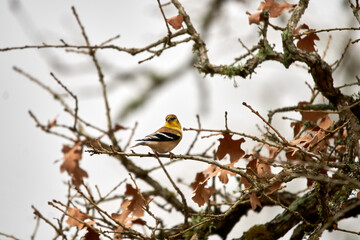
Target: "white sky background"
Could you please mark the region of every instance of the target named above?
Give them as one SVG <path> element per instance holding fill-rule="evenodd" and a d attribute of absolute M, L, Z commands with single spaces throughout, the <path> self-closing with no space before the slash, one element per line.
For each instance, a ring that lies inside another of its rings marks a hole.
<path fill-rule="evenodd" d="M 27 79 L 12 70 L 13 65 L 21 68 L 60 93 L 65 93 L 50 76 L 51 71 L 79 98 L 80 116 L 96 125 L 106 128 L 106 120 L 100 87 L 95 70 L 88 57 L 53 49 L 21 50 L 0 53 L 0 160 L 0 231 L 24 239 L 29 239 L 35 226 L 31 206 L 35 206 L 49 219 L 61 216 L 57 210 L 46 204 L 53 199 L 65 200 L 66 188 L 62 182 L 68 180 L 67 174 L 59 172 L 60 162 L 53 163 L 62 157 L 61 148 L 67 141 L 41 131 L 30 117 L 27 110 L 32 111 L 43 124 L 56 118 L 59 122 L 71 124 L 71 120 L 52 96 Z M 256 124 L 262 125 L 261 121 L 241 104 L 245 101 L 265 116 L 268 110 L 295 105 L 300 101 L 309 100 L 310 93 L 304 82 L 312 83 L 311 76 L 303 69 L 293 66 L 288 70 L 278 63 L 267 62 L 259 67 L 250 79 L 198 76 L 196 70 L 190 71 L 155 92 L 147 103 L 119 124 L 132 127 L 137 120 L 139 124 L 134 138 L 139 138 L 157 129 L 162 125 L 167 114 L 176 113 L 184 127 L 197 127 L 196 114 L 200 114 L 202 126 L 206 128 L 224 129 L 224 112 L 228 111 L 229 127 L 233 130 L 259 135 Z M 59 44 L 61 38 L 70 44 L 85 44 L 71 10 L 74 5 L 92 43 L 98 44 L 120 33 L 120 38 L 112 43 L 124 47 L 142 47 L 165 36 L 167 32 L 156 1 L 106 1 L 71 1 L 67 0 L 47 1 L 42 0 L 20 1 L 1 0 L 0 5 L 0 48 L 44 43 Z M 108 86 L 110 103 L 114 122 L 118 112 L 144 88 L 145 80 L 141 78 L 123 81 L 116 78 L 117 74 L 156 68 L 160 75 L 169 73 L 185 61 L 191 54 L 192 42 L 167 51 L 160 56 L 139 66 L 137 62 L 150 56 L 146 53 L 133 57 L 127 54 L 110 50 L 98 52 Z M 237 41 L 239 37 L 250 47 L 255 44 L 254 40 L 258 37 L 258 26 L 249 26 L 246 11 L 255 12 L 260 0 L 248 5 L 233 2 L 225 4 L 223 13 L 213 26 L 207 44 L 211 61 L 217 64 L 231 63 L 234 58 L 246 52 Z M 346 12 L 339 1 L 316 0 L 311 2 L 301 22 L 315 29 L 339 27 L 357 26 L 348 8 Z M 90 174 L 86 181 L 92 186 L 98 185 L 105 193 L 128 176 L 117 161 L 103 156 L 90 157 L 86 152 L 80 165 Z M 183 177 L 186 183 L 192 182 L 196 172 L 204 170 L 206 165 L 193 162 L 179 162 L 167 168 L 173 176 Z M 260 216 L 250 213 L 247 221 L 244 217 L 229 238 L 236 236 L 254 223 L 261 223 L 275 216 L 273 209 L 269 208 Z M 348 39 L 335 32 L 327 57 L 330 63 L 339 58 Z M 187 1 L 181 1 L 198 28 L 206 1 Z M 289 123 L 276 116 L 273 123 L 286 137 L 291 138 L 292 134 Z M 185 132 L 184 139 L 173 153 L 185 153 L 193 139 L 194 133 Z M 37 237 L 44 240 L 53 235 L 53 230 L 41 221 Z M 202 111 L 197 81 L 201 82 L 207 93 L 207 111 Z M 340 233 L 324 234 L 324 239 L 334 239 L 338 238 L 355 239 L 352 235 Z M 149 167 L 157 165 L 154 159 L 134 159 L 135 164 Z M 193 152 L 202 152 L 215 138 L 200 141 Z M 324 50 L 329 34 L 319 34 L 321 41 L 316 43 L 321 54 Z M 157 171 L 154 176 L 172 189 L 162 171 Z M 165 13 L 168 18 L 177 14 L 174 7 L 165 7 Z M 191 199 L 191 191 L 185 187 L 180 186 L 187 195 L 187 202 L 196 208 Z M 268 40 L 275 43 L 281 39 L 271 31 Z M 345 73 L 340 71 L 335 73 L 335 79 L 343 80 Z M 253 144 L 248 140 L 243 148 L 249 153 Z M 359 56 L 359 47 L 352 46 L 350 53 Z M 343 227 L 355 230 L 352 222 L 347 220 Z M 108 206 L 110 212 L 118 209 L 120 203 Z M 346 77 L 351 83 L 358 72 Z M 137 151 L 147 153 L 148 149 L 138 147 Z M 72 99 L 66 98 L 69 105 L 74 106 Z M 359 38 L 359 34 L 351 33 L 353 39 Z M 282 25 L 279 19 L 270 21 Z M 297 188 L 298 182 L 288 184 Z M 128 132 L 121 133 L 117 136 L 127 136 Z M 290 14 L 284 14 L 283 18 L 287 19 Z M 297 114 L 286 115 L 299 118 Z M 359 64 L 359 58 L 354 64 Z M 122 187 L 118 193 L 123 193 Z M 344 82 L 335 82 L 340 85 Z"/>

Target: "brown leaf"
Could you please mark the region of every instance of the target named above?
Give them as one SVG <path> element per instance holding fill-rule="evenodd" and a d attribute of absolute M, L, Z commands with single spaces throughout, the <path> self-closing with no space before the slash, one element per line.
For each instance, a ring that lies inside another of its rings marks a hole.
<path fill-rule="evenodd" d="M 146 221 L 142 220 L 144 219 L 136 218 L 138 219 L 132 220 L 132 222 L 133 224 L 146 225 Z"/>
<path fill-rule="evenodd" d="M 271 176 L 271 169 L 269 165 L 265 163 L 258 163 L 257 166 L 257 175 L 260 177 L 267 177 Z"/>
<path fill-rule="evenodd" d="M 287 159 L 290 160 L 300 161 L 300 157 L 299 159 L 298 155 L 294 154 L 297 152 L 294 153 L 294 151 L 287 151 L 286 154 L 285 153 Z"/>
<path fill-rule="evenodd" d="M 270 145 L 265 144 L 265 147 L 268 149 L 269 153 L 269 160 L 271 160 L 275 158 L 279 151 L 279 148 L 273 147 L 268 146 Z"/>
<path fill-rule="evenodd" d="M 49 121 L 46 127 L 48 129 L 49 129 L 56 125 L 57 121 L 56 117 L 55 119 L 53 119 L 50 123 Z"/>
<path fill-rule="evenodd" d="M 194 191 L 200 182 L 201 183 L 203 180 L 204 182 L 205 176 L 203 172 L 199 172 L 198 174 L 197 172 L 195 179 L 190 185 L 191 186 Z"/>
<path fill-rule="evenodd" d="M 320 119 L 322 120 L 320 120 L 318 125 L 321 129 L 326 130 L 330 127 L 332 123 L 330 117 L 327 115 L 326 115 L 322 118 Z"/>
<path fill-rule="evenodd" d="M 256 195 L 255 193 L 251 193 L 249 196 L 251 207 L 254 211 L 257 207 L 258 205 L 261 209 L 262 206 L 260 201 Z"/>
<path fill-rule="evenodd" d="M 147 199 L 149 198 L 144 198 L 144 200 L 138 191 L 138 190 L 134 188 L 129 184 L 127 184 L 126 187 L 125 195 L 130 195 L 133 197 L 131 201 L 131 202 L 127 208 L 127 209 L 131 211 L 134 216 L 140 217 L 144 216 L 144 210 L 142 207 L 147 205 L 151 200 Z M 144 201 L 145 199 L 145 203 Z"/>
<path fill-rule="evenodd" d="M 294 137 L 298 134 L 301 129 L 302 125 L 302 122 L 298 121 L 299 122 L 291 122 L 290 126 L 294 129 L 293 131 L 293 135 Z"/>
<path fill-rule="evenodd" d="M 236 173 L 223 169 L 218 168 L 220 169 L 219 179 L 223 184 L 227 184 L 229 180 L 228 175 L 235 176 L 236 174 Z M 233 163 L 228 164 L 225 166 L 234 167 L 235 162 Z"/>
<path fill-rule="evenodd" d="M 219 160 L 220 160 L 224 158 L 226 154 L 229 154 L 231 163 L 236 162 L 243 156 L 244 156 L 245 152 L 241 149 L 241 144 L 246 141 L 244 140 L 246 139 L 242 138 L 238 140 L 234 140 L 232 139 L 232 135 L 228 134 L 223 134 L 223 138 L 219 139 L 220 144 L 217 150 L 216 155 Z"/>
<path fill-rule="evenodd" d="M 114 131 L 115 132 L 120 130 L 124 130 L 129 129 L 121 125 L 117 124 L 115 124 Z"/>
<path fill-rule="evenodd" d="M 302 116 L 302 121 L 312 121 L 313 123 L 317 123 L 317 121 L 327 115 L 327 113 L 316 111 L 300 111 L 300 113 Z M 307 102 L 300 102 L 299 101 L 298 106 L 310 104 Z"/>
<path fill-rule="evenodd" d="M 276 1 L 272 0 L 265 0 L 265 2 L 261 2 L 258 8 L 258 10 L 267 10 L 269 13 L 271 15 L 269 16 L 274 18 L 280 16 L 283 12 L 296 6 L 296 4 L 290 4 L 284 1 L 281 3 L 277 3 Z"/>
<path fill-rule="evenodd" d="M 262 20 L 263 22 L 264 18 L 263 13 L 261 12 L 256 12 L 258 13 L 250 14 L 249 17 L 249 25 L 253 23 L 259 25 Z"/>
<path fill-rule="evenodd" d="M 208 187 L 210 188 L 205 187 L 206 183 L 206 182 L 204 183 L 200 183 L 194 191 L 195 195 L 192 198 L 193 201 L 197 203 L 199 207 L 200 207 L 205 204 L 214 192 L 216 191 L 214 187 Z"/>
<path fill-rule="evenodd" d="M 82 157 L 82 142 L 78 142 L 72 147 L 65 145 L 64 144 L 62 151 L 64 154 L 64 160 L 60 168 L 61 173 L 65 171 L 72 177 L 72 181 L 74 185 L 78 186 L 82 183 L 82 179 L 85 177 L 89 177 L 86 171 L 80 168 L 79 163 Z"/>
<path fill-rule="evenodd" d="M 297 47 L 300 49 L 310 52 L 314 52 L 316 51 L 315 46 L 315 40 L 320 40 L 318 36 L 316 34 L 312 33 L 311 33 L 300 39 L 297 43 Z"/>
<path fill-rule="evenodd" d="M 182 15 L 178 15 L 173 17 L 172 17 L 166 20 L 170 26 L 171 25 L 175 30 L 181 29 L 179 28 L 182 28 L 183 17 Z"/>
<path fill-rule="evenodd" d="M 132 211 L 128 210 L 128 207 L 131 203 L 131 201 L 126 199 L 126 201 L 125 199 L 121 205 L 121 214 L 113 213 L 112 212 L 111 216 L 120 223 L 126 226 L 127 221 L 129 216 L 131 212 Z"/>
<path fill-rule="evenodd" d="M 274 18 L 280 16 L 283 12 L 296 6 L 296 4 L 290 4 L 284 1 L 281 3 L 279 3 L 273 0 L 265 0 L 265 2 L 261 2 L 258 8 L 256 9 L 259 10 L 268 11 L 270 16 L 270 17 Z M 258 24 L 265 19 L 262 12 L 256 12 L 258 13 L 250 14 L 249 19 L 249 24 L 256 23 L 254 24 Z"/>
<path fill-rule="evenodd" d="M 282 182 L 275 182 L 272 186 L 267 189 L 269 192 L 274 192 L 278 190 L 279 189 L 280 189 Z"/>
<path fill-rule="evenodd" d="M 70 226 L 75 226 L 79 229 L 82 229 L 85 225 L 77 220 L 75 220 L 78 219 L 82 221 L 89 218 L 90 217 L 88 214 L 84 213 L 82 213 L 79 209 L 75 208 L 68 208 L 67 214 L 68 212 L 68 216 L 69 215 L 66 221 L 66 223 Z M 75 219 L 73 218 L 77 218 Z"/>
<path fill-rule="evenodd" d="M 257 172 L 257 160 L 253 155 L 251 162 L 250 160 L 246 167 L 247 168 L 246 173 L 247 174 L 252 176 L 256 174 L 253 174 Z M 245 188 L 248 189 L 252 186 L 252 184 L 248 182 L 248 181 L 245 177 L 241 177 L 241 179 L 240 184 L 244 184 Z"/>
<path fill-rule="evenodd" d="M 131 201 L 129 200 L 124 200 L 124 201 L 121 205 L 121 214 L 113 213 L 111 215 L 115 220 L 122 224 L 122 227 L 121 225 L 118 225 L 117 229 L 116 227 L 116 232 L 114 235 L 114 239 L 120 239 L 122 238 L 122 234 L 121 233 L 123 230 L 123 226 L 127 228 L 129 228 L 132 226 L 132 222 L 133 218 L 130 217 L 131 211 L 127 209 L 131 203 Z"/>
<path fill-rule="evenodd" d="M 360 201 L 360 190 L 357 194 L 357 197 Z"/>
<path fill-rule="evenodd" d="M 84 240 L 100 240 L 100 234 L 94 231 L 93 231 L 90 227 L 84 237 Z"/>
<path fill-rule="evenodd" d="M 315 40 L 320 40 L 316 33 L 311 33 L 304 36 L 296 36 L 297 39 L 298 37 L 297 47 L 303 50 L 305 50 L 309 52 L 313 52 L 316 51 L 315 48 Z M 304 29 L 307 31 L 311 31 L 311 29 L 309 29 L 308 25 L 304 24 L 303 24 L 296 28 L 295 30 L 295 34 L 297 34 L 301 31 L 300 30 Z"/>

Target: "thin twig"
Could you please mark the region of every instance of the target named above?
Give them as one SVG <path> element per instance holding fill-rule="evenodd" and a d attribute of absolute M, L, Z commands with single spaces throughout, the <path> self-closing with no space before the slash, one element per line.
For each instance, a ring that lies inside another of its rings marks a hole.
<path fill-rule="evenodd" d="M 40 217 L 36 216 L 36 224 L 34 228 L 34 230 L 31 236 L 31 240 L 34 240 L 36 236 L 37 232 L 39 228 L 40 222 Z"/>
<path fill-rule="evenodd" d="M 104 79 L 104 75 L 101 68 L 98 60 L 95 55 L 95 51 L 93 48 L 89 48 L 89 53 L 96 68 L 98 74 L 100 85 L 101 83 L 103 98 L 105 105 L 107 121 L 108 129 L 108 135 L 111 140 L 114 147 L 119 148 L 117 142 L 117 141 L 114 135 L 114 129 L 113 129 L 111 117 L 110 112 L 110 108 L 107 95 L 106 85 Z M 72 11 L 76 19 L 78 24 L 81 29 L 82 34 L 85 40 L 87 46 L 90 47 L 91 45 L 88 37 L 77 13 L 75 7 L 72 7 Z"/>
<path fill-rule="evenodd" d="M 187 150 L 186 155 L 189 155 L 191 150 L 192 150 L 194 146 L 197 141 L 200 134 L 200 131 L 196 132 L 196 133 L 195 137 L 193 141 L 189 147 L 188 152 Z M 197 118 L 198 128 L 201 129 L 201 124 L 199 115 L 197 113 L 196 118 Z"/>
<path fill-rule="evenodd" d="M 188 221 L 189 213 L 188 207 L 185 196 L 184 195 L 174 182 L 161 161 L 159 157 L 156 157 L 161 167 L 169 180 L 174 188 L 180 196 L 182 200 L 183 205 L 184 223 L 186 227 L 188 225 Z"/>
<path fill-rule="evenodd" d="M 117 35 L 101 43 L 100 46 L 103 46 L 121 37 L 119 36 L 121 35 Z"/>
<path fill-rule="evenodd" d="M 75 101 L 74 118 L 74 123 L 73 128 L 75 132 L 77 124 L 78 116 L 78 100 L 77 96 L 72 93 L 52 72 L 50 74 L 61 87 L 73 97 Z"/>
<path fill-rule="evenodd" d="M 330 43 L 332 39 L 332 37 L 333 36 L 329 35 L 327 44 L 325 49 L 321 58 L 324 59 L 325 59 L 327 53 L 330 46 Z"/>
<path fill-rule="evenodd" d="M 33 118 L 37 125 L 37 127 L 40 127 L 44 132 L 49 133 L 62 138 L 69 140 L 73 142 L 77 142 L 77 140 L 60 133 L 56 132 L 55 132 L 50 129 L 45 125 L 41 124 L 34 114 L 29 110 L 28 112 L 31 117 L 32 118 Z"/>
<path fill-rule="evenodd" d="M 2 236 L 15 240 L 20 240 L 20 239 L 15 237 L 15 236 L 0 232 L 0 236 Z"/>
<path fill-rule="evenodd" d="M 44 221 L 54 229 L 58 235 L 62 236 L 65 240 L 66 238 L 66 237 L 61 229 L 59 229 L 51 222 L 46 218 L 33 206 L 31 206 L 34 211 L 34 214 L 38 217 Z"/>
<path fill-rule="evenodd" d="M 360 30 L 360 28 L 358 27 L 346 27 L 342 28 L 331 28 L 327 29 L 313 30 L 308 31 L 300 33 L 294 34 L 292 35 L 295 37 L 304 35 L 308 35 L 316 33 L 326 32 L 339 31 L 356 31 Z"/>
<path fill-rule="evenodd" d="M 131 133 L 129 138 L 128 139 L 127 143 L 126 144 L 123 148 L 123 151 L 126 151 L 130 144 L 134 136 L 136 129 L 138 125 L 138 122 L 136 121 L 133 128 L 131 129 Z"/>
<path fill-rule="evenodd" d="M 164 12 L 162 6 L 160 2 L 160 0 L 157 0 L 159 7 L 160 10 L 166 25 L 166 27 L 168 32 L 169 40 L 170 41 L 172 33 L 171 31 L 168 23 Z"/>
<path fill-rule="evenodd" d="M 243 105 L 250 109 L 255 115 L 256 115 L 266 124 L 281 138 L 284 144 L 288 145 L 288 142 L 276 129 L 267 121 L 257 112 L 259 111 L 256 111 L 249 105 L 245 102 L 243 102 Z"/>
<path fill-rule="evenodd" d="M 339 60 L 335 61 L 335 63 L 331 65 L 334 65 L 333 70 L 333 72 L 336 71 L 336 70 L 339 66 L 342 61 L 343 61 L 344 57 L 347 52 L 348 48 L 349 49 L 351 41 L 352 41 L 350 38 Z"/>

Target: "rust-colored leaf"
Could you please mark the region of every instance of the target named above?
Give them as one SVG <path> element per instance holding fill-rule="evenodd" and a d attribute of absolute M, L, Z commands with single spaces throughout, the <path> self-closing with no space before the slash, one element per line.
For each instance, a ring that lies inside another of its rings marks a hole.
<path fill-rule="evenodd" d="M 310 52 L 314 52 L 316 51 L 315 46 L 315 40 L 320 40 L 318 36 L 316 34 L 312 33 L 311 33 L 300 39 L 297 43 L 297 47 L 300 49 Z"/>
<path fill-rule="evenodd" d="M 171 25 L 175 30 L 181 29 L 179 28 L 182 28 L 183 17 L 182 15 L 178 15 L 173 17 L 172 17 L 166 20 L 170 26 Z"/>
<path fill-rule="evenodd" d="M 227 184 L 229 180 L 228 175 L 235 176 L 236 174 L 236 173 L 223 169 L 218 168 L 220 169 L 219 179 L 223 184 Z M 235 162 L 233 163 L 228 164 L 225 166 L 234 167 Z"/>
<path fill-rule="evenodd" d="M 357 194 L 357 197 L 360 201 L 360 190 Z"/>
<path fill-rule="evenodd" d="M 250 14 L 249 17 L 249 25 L 253 23 L 259 25 L 262 20 L 263 22 L 264 18 L 263 13 L 261 12 L 256 12 L 258 13 Z"/>
<path fill-rule="evenodd" d="M 146 225 L 146 221 L 140 218 L 139 218 L 132 220 L 133 225 L 134 224 L 143 225 L 143 226 Z"/>
<path fill-rule="evenodd" d="M 257 166 L 257 175 L 260 177 L 267 177 L 271 176 L 271 169 L 269 165 L 265 163 L 258 163 Z"/>
<path fill-rule="evenodd" d="M 257 207 L 258 205 L 261 209 L 262 206 L 260 201 L 256 195 L 255 193 L 251 193 L 249 196 L 251 207 L 254 211 Z"/>
<path fill-rule="evenodd" d="M 295 4 L 290 4 L 284 1 L 280 3 L 277 2 L 273 0 L 265 0 L 263 3 L 262 1 L 257 9 L 257 10 L 268 11 L 270 16 L 270 17 L 274 18 L 279 16 L 285 11 L 293 8 L 297 5 Z M 250 14 L 249 19 L 249 24 L 255 23 L 256 24 L 257 24 L 261 23 L 259 22 L 264 20 L 264 18 L 262 12 L 256 12 L 258 13 Z"/>
<path fill-rule="evenodd" d="M 246 167 L 247 168 L 246 173 L 247 174 L 252 176 L 256 174 L 257 170 L 257 160 L 253 155 L 251 162 L 250 160 Z M 240 184 L 244 184 L 245 188 L 248 189 L 252 186 L 252 184 L 248 182 L 248 181 L 245 177 L 241 177 L 241 179 Z"/>
<path fill-rule="evenodd" d="M 200 183 L 205 180 L 205 176 L 203 172 L 199 172 L 198 174 L 197 172 L 195 179 L 190 185 L 191 186 L 193 190 L 195 190 L 199 183 Z"/>
<path fill-rule="evenodd" d="M 115 132 L 120 130 L 124 130 L 129 129 L 121 125 L 117 124 L 115 124 L 114 131 Z"/>
<path fill-rule="evenodd" d="M 234 140 L 232 139 L 232 135 L 228 134 L 223 134 L 223 138 L 219 139 L 220 144 L 217 150 L 216 155 L 219 160 L 223 159 L 226 155 L 227 154 L 229 154 L 231 163 L 236 162 L 243 156 L 244 156 L 245 152 L 241 149 L 241 144 L 246 141 L 244 140 L 246 139 L 242 138 L 238 140 Z"/>
<path fill-rule="evenodd" d="M 65 171 L 72 177 L 72 181 L 74 185 L 78 186 L 82 183 L 82 179 L 85 177 L 89 177 L 86 171 L 80 168 L 79 163 L 82 157 L 82 144 L 81 142 L 77 142 L 74 146 L 71 147 L 67 145 L 64 145 L 62 151 L 64 154 L 64 160 L 60 168 L 61 173 Z"/>
<path fill-rule="evenodd" d="M 327 115 L 328 114 L 323 112 L 317 111 L 300 111 L 300 113 L 302 116 L 302 121 L 310 121 L 314 123 L 317 123 L 317 121 Z M 307 102 L 300 102 L 299 101 L 298 106 L 310 104 Z"/>
<path fill-rule="evenodd" d="M 326 115 L 322 118 L 321 118 L 318 125 L 321 129 L 326 130 L 330 127 L 332 123 L 330 117 L 327 115 Z"/>
<path fill-rule="evenodd" d="M 50 122 L 48 122 L 47 127 L 46 125 L 47 129 L 49 129 L 56 125 L 57 123 L 57 119 L 55 118 Z"/>
<path fill-rule="evenodd" d="M 214 187 L 208 187 L 210 188 L 205 187 L 206 183 L 206 182 L 204 183 L 200 183 L 194 191 L 195 194 L 192 198 L 193 201 L 197 203 L 199 207 L 200 207 L 205 204 L 214 192 L 216 191 Z"/>
<path fill-rule="evenodd" d="M 274 192 L 280 189 L 281 187 L 282 182 L 275 182 L 272 186 L 267 189 L 269 192 Z"/>
<path fill-rule="evenodd" d="M 293 132 L 293 136 L 295 137 L 300 131 L 302 126 L 302 122 L 298 121 L 299 122 L 293 122 L 289 125 L 294 129 Z"/>
<path fill-rule="evenodd" d="M 127 209 L 131 203 L 131 201 L 129 200 L 124 200 L 124 201 L 121 205 L 121 212 L 120 214 L 114 213 L 111 214 L 112 218 L 122 224 L 116 228 L 116 232 L 114 235 L 114 239 L 120 239 L 122 238 L 122 234 L 121 233 L 123 230 L 123 226 L 127 228 L 130 228 L 132 225 L 132 221 L 130 220 L 134 219 L 130 217 L 131 211 Z"/>
<path fill-rule="evenodd" d="M 297 46 L 299 49 L 305 50 L 309 52 L 315 52 L 315 42 L 316 40 L 320 40 L 316 33 L 310 33 L 303 36 L 297 36 L 298 39 Z M 297 34 L 301 31 L 300 30 L 304 29 L 308 31 L 312 31 L 311 30 L 306 24 L 302 24 L 297 28 L 295 30 L 295 34 Z"/>
<path fill-rule="evenodd" d="M 78 221 L 78 220 L 82 221 L 89 218 L 89 215 L 85 213 L 83 213 L 77 208 L 69 208 L 67 212 L 68 216 L 69 215 L 66 221 L 66 223 L 70 226 L 75 226 L 79 229 L 82 229 L 85 225 L 82 223 Z M 75 219 L 79 219 L 77 220 Z"/>
<path fill-rule="evenodd" d="M 150 202 L 148 199 L 143 199 L 137 189 L 132 187 L 130 184 L 127 184 L 126 187 L 125 195 L 130 195 L 133 197 L 131 201 L 131 202 L 127 208 L 127 209 L 131 211 L 134 216 L 140 217 L 144 216 L 144 211 L 142 207 L 146 205 Z M 145 200 L 146 202 L 143 201 Z"/>
<path fill-rule="evenodd" d="M 84 237 L 84 240 L 100 240 L 100 234 L 96 232 L 90 228 L 87 231 L 87 232 Z"/>
<path fill-rule="evenodd" d="M 265 0 L 265 2 L 261 2 L 258 8 L 258 10 L 267 10 L 269 13 L 271 15 L 269 16 L 274 18 L 280 16 L 283 12 L 296 6 L 296 4 L 290 4 L 284 1 L 280 3 L 277 2 L 273 0 Z"/>

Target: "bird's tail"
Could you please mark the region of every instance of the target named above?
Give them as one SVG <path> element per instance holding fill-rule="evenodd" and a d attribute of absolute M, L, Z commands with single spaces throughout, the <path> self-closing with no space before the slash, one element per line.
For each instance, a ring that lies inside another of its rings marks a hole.
<path fill-rule="evenodd" d="M 145 144 L 146 143 L 142 141 L 130 147 L 131 148 L 133 148 L 139 146 L 144 146 Z"/>

